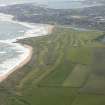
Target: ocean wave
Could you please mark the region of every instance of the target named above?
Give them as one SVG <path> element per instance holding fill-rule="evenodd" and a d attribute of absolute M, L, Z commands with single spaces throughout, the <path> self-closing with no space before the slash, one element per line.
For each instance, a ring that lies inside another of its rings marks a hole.
<path fill-rule="evenodd" d="M 0 70 L 0 76 L 2 73 L 2 76 L 9 73 L 10 71 L 13 72 L 10 70 L 14 70 L 12 69 L 14 68 L 20 64 L 20 63 L 26 59 L 28 54 L 29 54 L 29 50 L 26 48 L 21 46 L 21 48 L 25 51 L 17 57 L 11 58 L 12 59 L 8 59 L 0 64 L 0 67 L 4 69 L 2 70 Z"/>
<path fill-rule="evenodd" d="M 1 13 L 0 14 L 0 21 L 5 21 L 21 25 L 26 27 L 29 29 L 25 32 L 24 32 L 23 36 L 14 38 L 15 39 L 1 40 L 0 39 L 0 43 L 4 43 L 12 46 L 14 47 L 10 47 L 15 50 L 19 53 L 22 53 L 18 56 L 20 57 L 17 57 L 9 59 L 6 60 L 1 63 L 0 66 L 2 69 L 1 71 L 0 69 L 0 77 L 1 75 L 3 76 L 11 72 L 12 72 L 12 70 L 27 58 L 28 55 L 29 57 L 29 51 L 30 53 L 29 49 L 24 46 L 20 45 L 22 44 L 16 43 L 12 43 L 14 42 L 18 41 L 17 40 L 26 38 L 39 36 L 46 35 L 49 33 L 48 29 L 50 25 L 44 24 L 38 24 L 30 23 L 15 21 L 13 19 L 14 16 Z M 23 32 L 22 30 L 21 32 Z"/>
<path fill-rule="evenodd" d="M 14 16 L 1 13 L 0 14 L 0 21 L 5 21 L 17 24 L 21 25 L 28 28 L 29 29 L 25 32 L 24 30 L 24 35 L 23 36 L 14 38 L 15 39 L 6 40 L 4 41 L 11 42 L 16 42 L 16 40 L 21 39 L 32 37 L 41 36 L 49 34 L 48 33 L 48 29 L 50 25 L 46 24 L 38 24 L 25 22 L 21 22 L 13 20 Z M 21 32 L 23 32 L 22 30 Z"/>

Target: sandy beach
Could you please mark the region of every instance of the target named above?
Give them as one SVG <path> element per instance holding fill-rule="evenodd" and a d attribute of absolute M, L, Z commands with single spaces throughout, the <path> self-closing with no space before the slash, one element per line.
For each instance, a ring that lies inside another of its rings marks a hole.
<path fill-rule="evenodd" d="M 31 37 L 34 37 L 47 35 L 51 33 L 54 27 L 53 25 L 45 24 L 31 23 L 26 22 L 22 22 L 15 20 L 13 20 L 14 16 L 6 14 L 0 13 L 0 21 L 5 21 L 10 22 L 16 24 L 18 24 L 26 27 L 29 28 L 24 34 L 24 35 L 15 39 L 9 40 L 6 41 L 8 42 L 12 41 L 10 42 L 16 42 L 17 40 Z"/>
<path fill-rule="evenodd" d="M 22 37 L 19 37 L 15 39 L 5 41 L 7 42 L 5 43 L 15 44 L 12 42 L 16 42 L 17 40 L 31 37 L 43 36 L 46 35 L 51 34 L 54 28 L 54 26 L 46 24 L 39 24 L 31 23 L 23 22 L 15 21 L 14 22 L 13 17 L 12 15 L 8 15 L 0 13 L 0 21 L 5 21 L 18 24 L 22 25 L 29 28 L 30 29 L 26 31 Z M 0 74 L 0 82 L 2 82 L 4 80 L 12 73 L 27 64 L 31 59 L 33 52 L 32 47 L 27 45 L 20 45 L 27 49 L 27 51 L 20 57 L 20 61 L 18 62 L 12 67 Z M 7 66 L 9 66 L 8 62 L 6 62 Z"/>
<path fill-rule="evenodd" d="M 2 82 L 4 80 L 12 73 L 16 70 L 20 70 L 18 69 L 20 68 L 27 64 L 31 59 L 33 51 L 32 47 L 27 45 L 24 45 L 24 47 L 28 49 L 28 52 L 24 55 L 22 60 L 21 60 L 19 64 L 18 64 L 10 70 L 7 72 L 1 75 L 0 76 L 0 82 Z"/>

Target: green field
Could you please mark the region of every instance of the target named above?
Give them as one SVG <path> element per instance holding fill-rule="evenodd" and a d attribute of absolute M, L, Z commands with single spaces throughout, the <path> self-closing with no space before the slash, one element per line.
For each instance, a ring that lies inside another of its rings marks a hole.
<path fill-rule="evenodd" d="M 102 32 L 92 31 L 83 31 L 83 32 L 71 29 L 72 28 L 63 28 L 55 27 L 53 33 L 47 36 L 32 38 L 21 40 L 18 42 L 32 46 L 34 51 L 32 59 L 29 63 L 19 70 L 16 71 L 7 78 L 7 80 L 3 81 L 0 85 L 0 105 L 105 105 L 105 63 L 104 65 L 105 59 L 105 48 L 104 50 L 105 45 L 97 40 L 97 38 L 102 36 L 103 34 Z"/>

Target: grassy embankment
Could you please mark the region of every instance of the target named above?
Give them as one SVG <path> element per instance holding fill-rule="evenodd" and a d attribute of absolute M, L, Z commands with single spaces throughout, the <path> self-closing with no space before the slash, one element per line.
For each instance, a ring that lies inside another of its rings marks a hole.
<path fill-rule="evenodd" d="M 10 75 L 8 79 L 1 83 L 0 88 L 0 105 L 104 105 L 105 103 L 105 63 L 104 65 L 105 50 L 104 45 L 94 40 L 95 39 L 99 36 L 103 35 L 102 34 L 101 32 L 84 32 L 76 31 L 72 29 L 60 28 L 55 28 L 53 33 L 51 35 L 39 37 L 35 38 L 25 39 L 19 42 L 24 43 L 32 46 L 34 50 L 33 56 L 31 61 L 25 66 L 19 70 L 18 70 L 11 75 Z"/>

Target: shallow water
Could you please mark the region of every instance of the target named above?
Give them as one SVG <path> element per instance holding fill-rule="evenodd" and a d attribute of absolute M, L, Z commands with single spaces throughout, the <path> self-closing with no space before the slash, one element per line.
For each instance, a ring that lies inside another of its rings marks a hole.
<path fill-rule="evenodd" d="M 28 29 L 28 28 L 19 24 L 17 24 L 5 21 L 0 21 L 0 74 L 5 73 L 5 71 L 11 68 L 17 63 L 20 59 L 21 55 L 23 55 L 26 51 L 26 49 L 20 45 L 19 44 L 15 44 L 11 43 L 13 44 L 7 43 L 11 40 L 15 39 L 24 35 L 24 34 Z M 73 2 L 70 0 L 43 0 L 43 3 L 42 0 L 0 0 L 0 5 L 2 5 L 2 6 L 6 4 L 8 5 L 9 4 L 25 3 L 32 2 L 37 2 L 39 4 L 43 4 L 49 7 L 50 8 L 55 8 L 59 9 L 64 8 L 62 9 L 66 8 L 64 9 L 73 8 L 77 8 L 82 7 L 84 6 L 80 3 L 82 2 Z M 39 33 L 39 31 L 37 32 L 36 30 L 36 33 Z"/>
<path fill-rule="evenodd" d="M 0 74 L 11 68 L 12 66 L 16 64 L 16 62 L 20 60 L 20 56 L 25 53 L 25 48 L 18 44 L 15 44 L 9 42 L 13 39 L 17 39 L 15 38 L 23 36 L 26 31 L 28 28 L 25 27 L 21 25 L 12 23 L 10 22 L 0 21 Z"/>
<path fill-rule="evenodd" d="M 25 27 L 21 25 L 9 22 L 1 21 L 0 22 L 0 40 L 11 40 L 17 38 L 15 37 L 19 37 L 23 36 L 23 35 L 28 28 Z"/>
<path fill-rule="evenodd" d="M 14 42 L 18 39 L 21 39 L 30 37 L 34 37 L 38 36 L 47 35 L 48 33 L 48 27 L 49 27 L 48 25 L 38 24 L 34 24 L 21 22 L 15 21 L 12 20 L 13 16 L 9 15 L 6 15 L 1 13 L 0 16 L 0 77 L 2 73 L 2 75 L 5 75 L 6 74 L 11 70 L 18 65 L 27 58 L 28 54 L 30 54 L 30 53 L 29 49 L 25 47 L 18 43 L 12 43 Z"/>
<path fill-rule="evenodd" d="M 4 73 L 11 68 L 20 60 L 20 56 L 24 54 L 25 52 L 24 47 L 17 45 L 19 44 L 14 45 L 16 44 L 10 44 L 3 42 L 5 43 L 1 42 L 0 45 L 0 74 Z"/>

